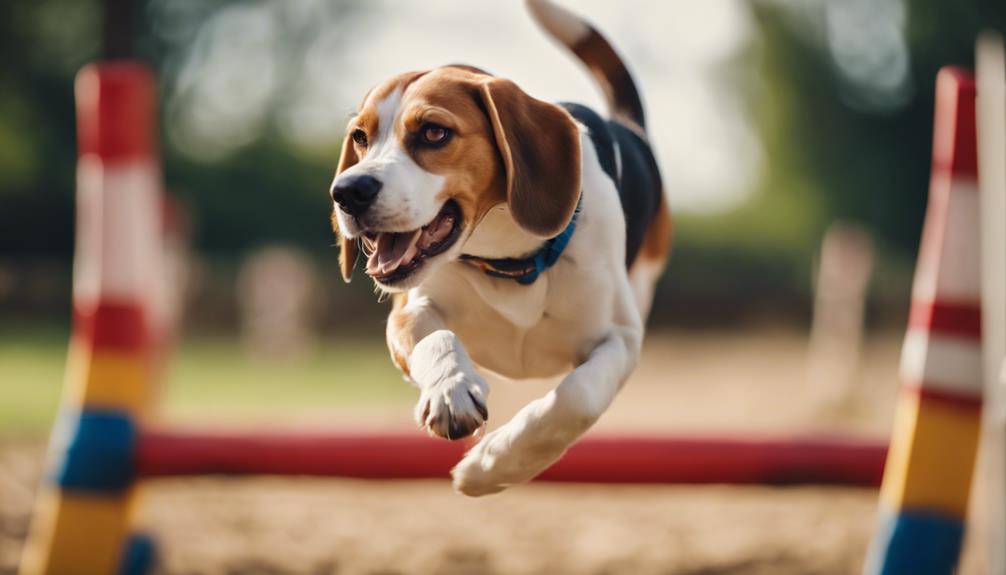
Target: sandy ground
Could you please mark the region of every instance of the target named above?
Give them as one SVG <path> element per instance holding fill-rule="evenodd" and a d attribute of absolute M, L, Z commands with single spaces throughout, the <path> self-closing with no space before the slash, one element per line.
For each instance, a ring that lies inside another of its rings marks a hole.
<path fill-rule="evenodd" d="M 384 483 L 338 480 L 265 478 L 253 479 L 203 478 L 153 482 L 145 491 L 144 521 L 158 537 L 164 554 L 160 572 L 174 574 L 581 574 L 839 574 L 860 572 L 874 524 L 876 494 L 873 490 L 817 487 L 779 488 L 712 486 L 610 486 L 528 485 L 477 501 L 453 494 L 445 481 Z M 844 401 L 820 402 L 822 392 L 807 376 L 807 348 L 801 334 L 771 332 L 738 336 L 693 333 L 651 337 L 636 375 L 598 427 L 607 432 L 635 431 L 771 433 L 845 431 L 881 437 L 887 433 L 896 386 L 898 336 L 881 336 L 867 341 L 860 374 Z M 0 445 L 0 574 L 13 573 L 27 527 L 32 495 L 41 467 L 42 446 L 36 445 Z M 548 385 L 496 384 L 489 410 L 498 422 Z M 362 425 L 401 424 L 411 408 L 404 404 L 373 413 L 345 412 L 332 417 Z M 961 574 L 981 574 L 980 531 L 971 537 Z"/>

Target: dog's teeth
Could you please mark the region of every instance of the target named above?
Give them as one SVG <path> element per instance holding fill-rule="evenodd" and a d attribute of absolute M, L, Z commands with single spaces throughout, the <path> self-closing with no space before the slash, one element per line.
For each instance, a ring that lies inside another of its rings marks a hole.
<path fill-rule="evenodd" d="M 401 266 L 412 262 L 418 253 L 419 249 L 416 242 L 412 242 L 407 250 L 401 260 Z"/>
<path fill-rule="evenodd" d="M 438 218 L 423 229 L 423 234 L 418 243 L 422 249 L 427 249 L 436 243 L 441 241 L 452 231 L 454 224 L 454 219 L 453 215 L 445 215 Z"/>

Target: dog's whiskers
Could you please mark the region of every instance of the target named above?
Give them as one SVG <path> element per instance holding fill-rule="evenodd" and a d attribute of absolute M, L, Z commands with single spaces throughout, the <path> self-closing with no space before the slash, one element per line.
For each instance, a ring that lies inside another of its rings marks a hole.
<path fill-rule="evenodd" d="M 370 257 L 374 252 L 374 247 L 367 242 L 361 238 L 357 240 L 358 246 L 365 256 Z"/>

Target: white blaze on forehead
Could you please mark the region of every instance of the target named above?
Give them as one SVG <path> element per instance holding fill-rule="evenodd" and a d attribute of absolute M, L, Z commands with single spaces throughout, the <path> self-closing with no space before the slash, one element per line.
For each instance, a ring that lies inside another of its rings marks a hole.
<path fill-rule="evenodd" d="M 377 134 L 372 138 L 373 142 L 371 144 L 373 151 L 386 147 L 388 143 L 394 140 L 394 128 L 401 112 L 402 94 L 403 91 L 401 87 L 397 87 L 382 99 L 375 106 L 378 116 L 378 127 Z"/>

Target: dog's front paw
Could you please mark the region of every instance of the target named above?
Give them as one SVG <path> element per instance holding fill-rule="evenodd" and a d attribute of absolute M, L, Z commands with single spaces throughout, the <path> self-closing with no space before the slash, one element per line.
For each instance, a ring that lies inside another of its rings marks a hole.
<path fill-rule="evenodd" d="M 488 419 L 488 411 L 486 405 L 487 386 L 481 378 L 474 374 L 458 373 L 434 384 L 423 386 L 415 411 L 416 423 L 433 435 L 455 440 L 470 436 L 482 427 Z"/>
<path fill-rule="evenodd" d="M 448 330 L 439 330 L 427 336 L 416 345 L 411 356 L 411 377 L 422 393 L 414 411 L 417 424 L 434 435 L 454 440 L 470 436 L 482 427 L 488 419 L 486 403 L 489 389 L 484 379 L 476 373 L 466 352 L 455 335 Z"/>

